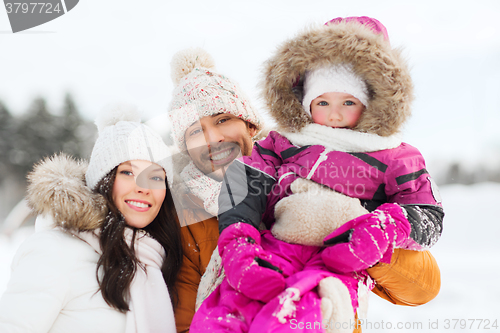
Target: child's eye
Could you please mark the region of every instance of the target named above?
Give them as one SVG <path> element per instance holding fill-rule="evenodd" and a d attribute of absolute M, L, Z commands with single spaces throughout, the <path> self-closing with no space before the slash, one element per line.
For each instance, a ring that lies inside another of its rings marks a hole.
<path fill-rule="evenodd" d="M 328 102 L 324 101 L 322 101 L 318 103 L 318 105 L 323 106 L 328 106 L 329 105 Z"/>
<path fill-rule="evenodd" d="M 349 106 L 354 105 L 356 104 L 352 101 L 346 101 L 344 104 Z"/>
<path fill-rule="evenodd" d="M 123 174 L 128 176 L 132 176 L 134 174 L 130 171 L 126 170 L 122 170 L 121 172 L 120 170 L 120 174 Z"/>
<path fill-rule="evenodd" d="M 155 177 L 151 177 L 151 180 L 161 182 L 159 181 L 164 181 L 165 179 L 163 177 L 159 176 L 153 176 Z"/>

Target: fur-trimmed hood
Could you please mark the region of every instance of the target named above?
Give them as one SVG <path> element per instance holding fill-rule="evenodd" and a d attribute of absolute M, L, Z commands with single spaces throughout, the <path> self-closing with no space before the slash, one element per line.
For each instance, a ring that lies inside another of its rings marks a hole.
<path fill-rule="evenodd" d="M 28 185 L 26 198 L 30 207 L 36 214 L 46 216 L 50 215 L 53 219 L 55 225 L 67 230 L 78 231 L 94 230 L 100 227 L 107 213 L 107 208 L 104 198 L 99 194 L 93 192 L 90 188 L 86 186 L 85 175 L 87 168 L 87 162 L 77 161 L 63 154 L 46 158 L 35 166 L 33 171 L 28 174 Z"/>
<path fill-rule="evenodd" d="M 263 96 L 271 115 L 276 121 L 281 130 L 288 132 L 297 132 L 313 121 L 304 111 L 302 105 L 302 85 L 306 71 L 324 66 L 344 63 L 352 65 L 353 71 L 366 82 L 369 92 L 369 104 L 354 129 L 358 131 L 388 136 L 397 132 L 410 115 L 410 105 L 413 98 L 413 85 L 408 67 L 399 50 L 391 48 L 389 41 L 385 40 L 383 34 L 375 34 L 367 27 L 355 21 L 344 22 L 309 28 L 279 46 L 275 55 L 265 63 L 263 89 Z"/>

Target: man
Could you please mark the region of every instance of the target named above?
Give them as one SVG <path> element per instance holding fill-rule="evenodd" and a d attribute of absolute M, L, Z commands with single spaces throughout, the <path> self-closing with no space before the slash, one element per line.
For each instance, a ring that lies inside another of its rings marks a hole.
<path fill-rule="evenodd" d="M 172 61 L 172 78 L 176 86 L 169 112 L 174 140 L 180 152 L 174 162 L 178 173 L 176 196 L 175 200 L 183 237 L 184 253 L 183 265 L 178 278 L 178 303 L 175 308 L 177 328 L 179 332 L 188 331 L 195 309 L 196 298 L 201 278 L 204 274 L 216 246 L 219 235 L 217 218 L 218 208 L 217 200 L 220 189 L 224 167 L 229 165 L 236 157 L 250 154 L 253 146 L 252 138 L 263 128 L 263 120 L 237 85 L 222 75 L 213 71 L 214 64 L 212 58 L 202 50 L 184 50 L 175 55 Z"/>
<path fill-rule="evenodd" d="M 214 71 L 214 63 L 210 56 L 201 49 L 180 51 L 172 60 L 172 76 L 177 87 L 169 111 L 175 143 L 186 160 L 180 167 L 180 187 L 184 187 L 183 192 L 176 191 L 179 197 L 176 202 L 183 239 L 184 259 L 177 285 L 178 295 L 178 302 L 175 306 L 176 323 L 178 332 L 187 332 L 195 311 L 197 293 L 199 298 L 206 297 L 216 284 L 218 269 L 215 264 L 202 280 L 213 253 L 212 263 L 218 263 L 218 251 L 214 251 L 217 245 L 219 230 L 216 217 L 218 213 L 218 198 L 224 174 L 224 169 L 238 156 L 251 154 L 253 144 L 252 140 L 262 129 L 263 121 L 238 86 L 228 78 Z M 439 270 L 433 256 L 427 251 L 422 252 L 395 250 L 390 264 L 379 263 L 368 270 L 376 285 L 373 292 L 395 304 L 406 305 L 418 305 L 426 303 L 436 296 L 440 287 L 440 279 Z"/>

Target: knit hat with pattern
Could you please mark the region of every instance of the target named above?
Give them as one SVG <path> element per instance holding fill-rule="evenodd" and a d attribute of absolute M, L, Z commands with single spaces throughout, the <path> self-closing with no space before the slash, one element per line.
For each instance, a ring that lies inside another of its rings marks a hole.
<path fill-rule="evenodd" d="M 258 132 L 263 128 L 263 120 L 251 104 L 247 97 L 236 83 L 225 76 L 216 72 L 213 59 L 207 52 L 200 48 L 182 50 L 174 55 L 171 62 L 172 80 L 176 86 L 171 104 L 168 111 L 172 126 L 173 138 L 181 152 L 186 150 L 184 137 L 186 129 L 203 117 L 223 113 L 229 113 L 256 126 Z"/>
<path fill-rule="evenodd" d="M 143 160 L 158 164 L 165 170 L 167 178 L 169 182 L 173 179 L 173 172 L 169 149 L 163 141 L 161 137 L 149 127 L 144 124 L 140 123 L 140 116 L 135 106 L 126 104 L 115 104 L 107 107 L 95 121 L 98 128 L 99 134 L 93 149 L 86 174 L 86 180 L 87 184 L 90 188 L 94 189 L 98 182 L 117 166 L 124 162 L 132 160 Z"/>

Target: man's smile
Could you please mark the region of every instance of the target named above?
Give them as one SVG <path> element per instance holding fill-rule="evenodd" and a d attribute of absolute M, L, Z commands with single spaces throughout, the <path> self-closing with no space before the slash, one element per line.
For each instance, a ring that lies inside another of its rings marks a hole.
<path fill-rule="evenodd" d="M 239 149 L 235 149 L 235 147 L 228 147 L 226 148 L 210 154 L 209 153 L 209 158 L 214 166 L 222 166 L 227 164 L 231 162 L 236 158 L 239 151 Z"/>

